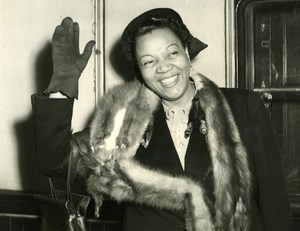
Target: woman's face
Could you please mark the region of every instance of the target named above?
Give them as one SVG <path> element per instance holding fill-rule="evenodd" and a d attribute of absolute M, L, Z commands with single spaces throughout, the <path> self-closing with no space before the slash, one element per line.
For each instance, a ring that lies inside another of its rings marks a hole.
<path fill-rule="evenodd" d="M 136 43 L 136 54 L 138 65 L 144 80 L 148 87 L 152 90 L 168 105 L 179 105 L 183 106 L 190 99 L 194 93 L 193 88 L 189 81 L 190 67 L 190 61 L 187 50 L 183 46 L 178 37 L 168 28 L 163 28 L 161 29 L 156 29 L 151 32 L 137 38 Z"/>

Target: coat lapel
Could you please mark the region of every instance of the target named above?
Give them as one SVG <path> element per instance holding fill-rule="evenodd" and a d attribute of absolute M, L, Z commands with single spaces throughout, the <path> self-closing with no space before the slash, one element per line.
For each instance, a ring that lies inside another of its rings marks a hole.
<path fill-rule="evenodd" d="M 170 133 L 166 120 L 165 114 L 162 105 L 161 105 L 155 113 L 154 118 L 153 133 L 149 145 L 146 149 L 142 146 L 140 146 L 134 158 L 143 164 L 147 166 L 155 169 L 159 168 L 159 169 L 172 175 L 183 175 L 183 170 Z"/>

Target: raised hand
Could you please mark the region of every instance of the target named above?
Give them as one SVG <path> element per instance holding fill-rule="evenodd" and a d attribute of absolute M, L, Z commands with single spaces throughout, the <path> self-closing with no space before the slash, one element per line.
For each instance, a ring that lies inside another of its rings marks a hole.
<path fill-rule="evenodd" d="M 65 95 L 71 98 L 78 97 L 78 80 L 82 72 L 86 66 L 91 55 L 93 47 L 95 43 L 94 41 L 89 41 L 86 45 L 82 54 L 80 54 L 79 47 L 79 27 L 78 23 L 74 22 L 70 17 L 65 17 L 62 21 L 61 25 L 57 26 L 54 32 L 52 40 L 52 48 L 53 70 L 53 76 L 49 85 L 45 92 L 47 94 L 56 92 L 60 92 Z"/>

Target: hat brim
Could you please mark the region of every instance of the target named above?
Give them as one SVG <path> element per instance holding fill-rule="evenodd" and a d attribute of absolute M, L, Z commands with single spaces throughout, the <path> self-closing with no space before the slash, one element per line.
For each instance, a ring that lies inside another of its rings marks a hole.
<path fill-rule="evenodd" d="M 128 38 L 134 35 L 138 28 L 140 28 L 142 24 L 143 25 L 146 20 L 164 17 L 165 16 L 169 16 L 167 17 L 172 18 L 183 24 L 182 18 L 180 16 L 177 12 L 172 9 L 168 8 L 156 8 L 145 12 L 135 18 L 128 24 L 123 33 L 121 41 L 123 50 L 128 60 L 131 61 L 132 58 L 130 52 L 128 49 L 128 43 L 129 39 Z M 190 57 L 191 60 L 195 58 L 201 51 L 205 49 L 208 45 L 203 42 L 197 38 L 190 34 L 189 44 L 186 46 L 188 46 L 188 50 Z"/>

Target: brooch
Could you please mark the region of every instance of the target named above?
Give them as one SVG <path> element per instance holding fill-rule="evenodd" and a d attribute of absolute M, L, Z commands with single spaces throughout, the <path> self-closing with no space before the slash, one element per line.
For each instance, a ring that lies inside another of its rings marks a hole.
<path fill-rule="evenodd" d="M 207 143 L 207 138 L 208 130 L 206 121 L 201 119 L 200 122 L 200 133 L 204 135 L 206 140 Z"/>
<path fill-rule="evenodd" d="M 187 138 L 191 135 L 192 130 L 193 126 L 192 122 L 190 122 L 189 124 L 188 122 L 187 128 L 184 132 L 184 137 Z"/>

